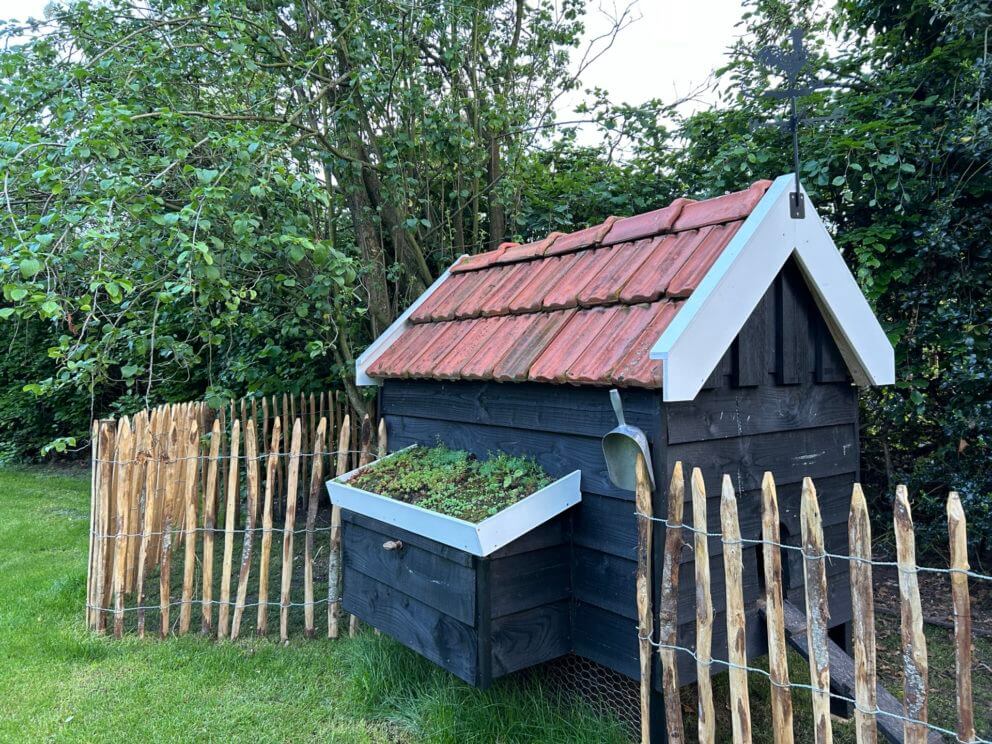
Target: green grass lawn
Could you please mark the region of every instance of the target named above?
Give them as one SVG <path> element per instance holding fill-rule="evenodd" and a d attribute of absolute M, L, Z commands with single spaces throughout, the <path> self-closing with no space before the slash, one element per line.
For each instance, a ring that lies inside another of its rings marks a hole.
<path fill-rule="evenodd" d="M 630 736 L 621 724 L 577 703 L 554 701 L 534 676 L 523 675 L 497 682 L 490 691 L 476 691 L 388 639 L 365 632 L 354 638 L 305 640 L 297 630 L 288 646 L 247 633 L 237 643 L 208 641 L 195 634 L 162 642 L 151 638 L 141 641 L 131 635 L 121 642 L 89 633 L 83 627 L 89 498 L 89 476 L 0 469 L 0 741 L 28 741 L 211 740 L 374 742 L 625 742 Z M 756 741 L 771 741 L 768 684 L 760 675 L 753 675 L 751 694 Z M 795 691 L 797 741 L 811 740 L 808 695 Z M 725 674 L 716 681 L 718 726 L 729 735 Z M 947 632 L 930 634 L 931 654 L 947 662 Z M 937 675 L 941 700 L 953 699 L 953 676 Z M 850 724 L 835 725 L 836 742 L 854 741 Z M 683 690 L 687 728 L 691 731 L 692 687 Z M 805 666 L 793 655 L 793 679 L 807 681 Z M 976 649 L 987 660 L 991 645 L 983 641 Z"/>

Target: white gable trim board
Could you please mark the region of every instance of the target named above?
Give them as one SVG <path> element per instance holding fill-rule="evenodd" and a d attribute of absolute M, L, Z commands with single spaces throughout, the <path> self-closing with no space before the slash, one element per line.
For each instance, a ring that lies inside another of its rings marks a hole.
<path fill-rule="evenodd" d="M 791 174 L 776 179 L 650 351 L 650 358 L 663 360 L 663 397 L 665 401 L 687 401 L 695 398 L 788 259 L 794 255 L 856 384 L 885 385 L 895 381 L 893 348 L 804 190 L 807 206 L 805 219 L 792 219 L 789 213 L 789 194 L 795 180 Z M 451 273 L 447 270 L 355 360 L 357 385 L 379 385 L 381 381 L 368 375 L 367 370 L 407 327 L 409 317 Z"/>
<path fill-rule="evenodd" d="M 806 219 L 791 219 L 788 201 L 794 177 L 787 175 L 778 177 L 650 351 L 651 358 L 663 360 L 663 398 L 667 401 L 686 401 L 694 399 L 790 256 L 795 255 L 803 274 L 856 383 L 867 385 L 889 385 L 895 381 L 893 348 L 821 220 L 804 193 L 807 204 Z"/>

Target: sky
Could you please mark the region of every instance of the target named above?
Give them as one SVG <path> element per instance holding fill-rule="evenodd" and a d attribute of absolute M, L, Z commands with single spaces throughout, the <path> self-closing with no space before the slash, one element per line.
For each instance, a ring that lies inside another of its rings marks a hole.
<path fill-rule="evenodd" d="M 588 0 L 585 41 L 574 58 L 575 65 L 590 41 L 611 27 L 609 17 L 617 15 L 630 4 L 633 22 L 621 32 L 615 43 L 583 75 L 583 88 L 599 87 L 608 90 L 613 103 L 638 103 L 655 97 L 670 102 L 694 90 L 709 79 L 713 71 L 724 63 L 726 51 L 738 33 L 735 27 L 742 13 L 741 0 Z M 0 17 L 24 19 L 29 16 L 42 17 L 47 0 L 0 0 Z M 584 98 L 580 91 L 560 100 L 557 108 L 560 120 L 572 119 L 574 107 Z M 712 105 L 716 95 L 711 91 L 689 106 L 695 108 Z"/>

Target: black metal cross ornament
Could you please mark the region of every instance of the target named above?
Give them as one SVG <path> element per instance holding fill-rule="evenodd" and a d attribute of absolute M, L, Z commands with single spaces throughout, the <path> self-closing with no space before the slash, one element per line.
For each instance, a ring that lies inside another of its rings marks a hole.
<path fill-rule="evenodd" d="M 782 127 L 791 133 L 792 139 L 795 181 L 795 191 L 790 194 L 790 216 L 795 219 L 803 219 L 805 215 L 805 207 L 800 185 L 799 127 L 801 123 L 834 119 L 836 115 L 814 119 L 805 117 L 799 110 L 797 99 L 812 93 L 827 84 L 814 79 L 806 85 L 800 85 L 800 77 L 809 62 L 809 55 L 804 44 L 804 31 L 795 27 L 790 33 L 792 49 L 786 52 L 776 47 L 767 47 L 758 51 L 755 58 L 759 64 L 780 74 L 785 80 L 785 87 L 766 91 L 762 94 L 768 98 L 780 100 L 788 99 L 790 103 L 790 116 L 786 119 L 773 123 Z"/>

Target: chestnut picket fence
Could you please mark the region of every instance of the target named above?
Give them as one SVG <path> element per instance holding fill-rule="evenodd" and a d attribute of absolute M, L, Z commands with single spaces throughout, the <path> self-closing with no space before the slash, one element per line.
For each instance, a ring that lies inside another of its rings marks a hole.
<path fill-rule="evenodd" d="M 742 539 L 733 480 L 723 475 L 718 529 L 711 529 L 706 520 L 706 491 L 701 471 L 695 467 L 690 477 L 692 524 L 682 522 L 686 485 L 681 462 L 675 465 L 669 485 L 666 517 L 653 516 L 650 480 L 642 459 L 637 474 L 638 561 L 636 578 L 641 670 L 641 742 L 651 742 L 651 667 L 655 652 L 661 667 L 665 735 L 670 743 L 687 741 L 679 690 L 677 654 L 688 654 L 694 660 L 698 677 L 697 739 L 703 744 L 729 740 L 741 744 L 752 741 L 749 675 L 761 675 L 770 682 L 772 733 L 775 744 L 798 742 L 793 719 L 793 690 L 811 695 L 813 740 L 818 744 L 832 743 L 831 699 L 853 706 L 857 742 L 872 744 L 880 739 L 910 743 L 950 741 L 989 744 L 989 737 L 976 734 L 972 682 L 972 622 L 969 581 L 991 582 L 992 576 L 970 570 L 967 553 L 966 519 L 958 493 L 950 492 L 946 504 L 950 560 L 947 569 L 917 565 L 910 497 L 905 486 L 897 487 L 893 509 L 896 561 L 873 559 L 869 511 L 860 483 L 853 486 L 848 525 L 849 555 L 827 553 L 816 487 L 810 478 L 803 479 L 800 513 L 802 545 L 783 544 L 779 532 L 779 510 L 774 476 L 766 472 L 762 484 L 762 539 Z M 952 729 L 936 725 L 928 719 L 928 657 L 918 578 L 921 571 L 947 574 L 951 585 L 956 679 L 956 726 Z M 877 565 L 897 569 L 899 586 L 903 699 L 901 703 L 878 682 L 872 572 Z M 764 590 L 762 602 L 769 652 L 767 670 L 748 664 L 742 579 L 742 549 L 760 545 Z M 849 563 L 852 610 L 853 661 L 828 638 L 827 560 L 841 560 Z M 719 538 L 723 544 L 728 659 L 712 657 L 713 603 L 710 587 L 709 538 Z M 679 561 L 684 539 L 691 541 L 696 583 L 695 646 L 680 645 L 677 636 Z M 806 608 L 797 608 L 782 599 L 782 551 L 798 551 L 802 558 Z M 710 674 L 728 670 L 731 731 L 718 739 Z M 664 524 L 657 615 L 652 610 L 652 523 Z M 786 643 L 798 649 L 808 661 L 809 682 L 790 679 Z"/>
<path fill-rule="evenodd" d="M 317 611 L 326 609 L 328 637 L 340 635 L 339 593 L 341 570 L 340 513 L 334 508 L 325 524 L 317 524 L 327 479 L 372 461 L 386 446 L 385 427 L 366 416 L 353 427 L 354 414 L 342 396 L 332 393 L 244 399 L 217 410 L 200 403 L 165 405 L 116 420 L 94 421 L 92 431 L 92 476 L 86 619 L 89 629 L 116 635 L 156 633 L 162 637 L 189 633 L 197 613 L 202 634 L 234 640 L 250 625 L 260 635 L 268 634 L 270 613 L 278 613 L 280 639 L 284 641 L 301 625 L 304 637 L 316 636 Z M 349 619 L 349 633 L 356 633 L 357 618 Z"/>

